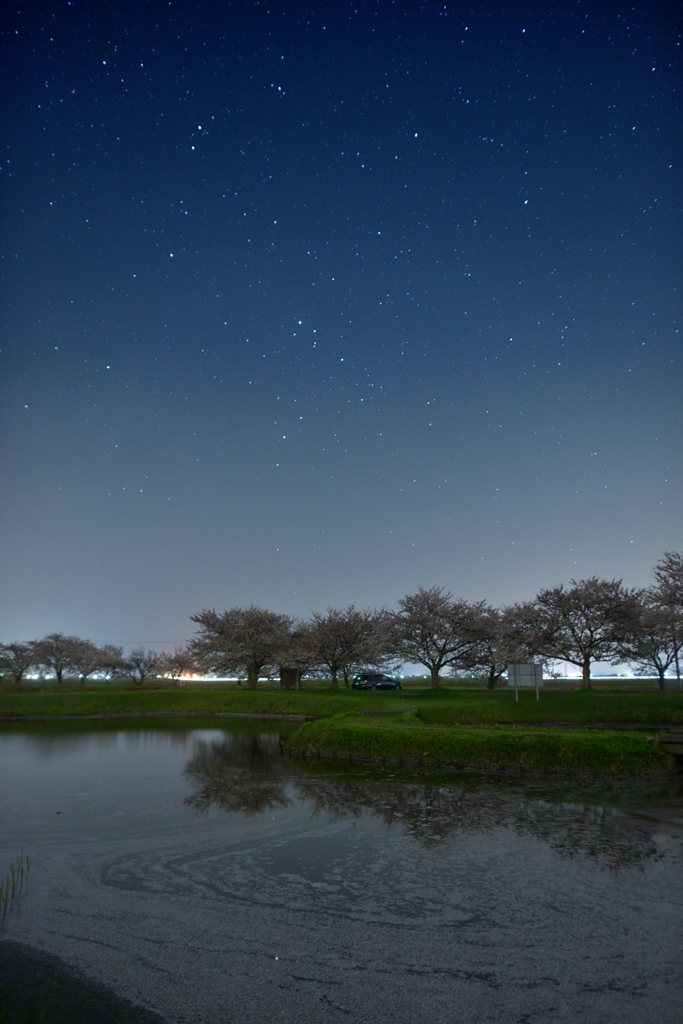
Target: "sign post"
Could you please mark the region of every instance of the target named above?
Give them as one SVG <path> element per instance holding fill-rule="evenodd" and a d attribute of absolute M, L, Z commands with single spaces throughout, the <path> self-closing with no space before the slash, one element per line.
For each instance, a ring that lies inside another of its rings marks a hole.
<path fill-rule="evenodd" d="M 541 665 L 530 663 L 512 663 L 508 665 L 508 681 L 513 683 L 515 692 L 515 702 L 518 702 L 518 690 L 520 687 L 531 688 L 535 687 L 536 693 L 536 700 L 540 701 L 540 688 L 543 684 L 543 671 Z"/>

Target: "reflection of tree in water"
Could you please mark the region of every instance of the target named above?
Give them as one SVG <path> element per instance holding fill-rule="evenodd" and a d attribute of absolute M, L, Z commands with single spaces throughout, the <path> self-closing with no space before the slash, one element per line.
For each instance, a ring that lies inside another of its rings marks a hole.
<path fill-rule="evenodd" d="M 424 846 L 433 847 L 459 835 L 491 833 L 494 829 L 512 828 L 518 835 L 542 840 L 558 853 L 567 856 L 584 855 L 612 869 L 639 864 L 664 855 L 654 836 L 663 826 L 653 819 L 604 807 L 543 800 L 531 800 L 504 792 L 462 790 L 431 785 L 424 786 L 347 782 L 317 778 L 298 778 L 295 786 L 317 812 L 323 811 L 337 817 L 358 816 L 367 811 L 390 825 L 401 825 L 406 834 Z"/>
<path fill-rule="evenodd" d="M 249 736 L 231 735 L 219 741 L 197 743 L 194 753 L 184 772 L 184 777 L 198 789 L 184 802 L 200 813 L 208 813 L 212 804 L 226 811 L 239 811 L 249 814 L 257 814 L 276 807 L 285 807 L 292 803 L 286 792 L 287 777 L 292 769 L 286 769 L 280 754 L 279 736 Z"/>
<path fill-rule="evenodd" d="M 293 803 L 288 791 L 311 806 L 313 813 L 325 813 L 336 818 L 373 815 L 391 826 L 400 826 L 408 836 L 425 847 L 433 847 L 461 835 L 490 833 L 495 829 L 512 828 L 518 835 L 542 840 L 558 853 L 567 856 L 583 855 L 613 870 L 664 856 L 662 847 L 655 841 L 655 833 L 665 831 L 679 841 L 681 837 L 681 820 L 664 823 L 653 816 L 597 805 L 525 796 L 523 790 L 497 789 L 468 779 L 468 789 L 432 784 L 409 784 L 342 779 L 302 771 L 280 752 L 278 736 L 232 736 L 217 742 L 198 744 L 184 775 L 198 789 L 186 802 L 199 812 L 207 813 L 212 804 L 225 810 L 254 814 Z"/>
<path fill-rule="evenodd" d="M 406 833 L 423 845 L 430 846 L 445 840 L 452 834 L 457 824 L 453 814 L 458 811 L 453 805 L 454 792 L 433 786 L 404 786 L 387 783 L 367 783 L 315 778 L 296 778 L 296 789 L 303 798 L 312 805 L 314 813 L 324 812 L 335 818 L 350 816 L 359 817 L 368 812 L 384 820 L 387 825 L 401 825 Z M 490 822 L 470 822 L 469 831 L 482 831 L 491 827 Z"/>

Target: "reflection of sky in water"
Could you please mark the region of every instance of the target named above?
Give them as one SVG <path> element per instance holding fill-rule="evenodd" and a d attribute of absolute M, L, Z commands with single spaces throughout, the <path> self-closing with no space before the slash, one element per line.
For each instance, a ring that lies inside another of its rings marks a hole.
<path fill-rule="evenodd" d="M 25 732 L 0 732 L 0 796 L 6 809 L 19 810 L 25 829 L 72 831 L 106 834 L 112 828 L 162 825 L 170 816 L 188 827 L 198 816 L 215 817 L 216 813 L 266 817 L 289 809 L 327 823 L 373 819 L 423 847 L 441 846 L 466 834 L 484 836 L 501 829 L 542 841 L 562 855 L 582 855 L 613 868 L 673 855 L 680 846 L 683 803 L 680 784 L 643 785 L 502 776 L 494 777 L 410 769 L 405 771 L 311 760 L 292 761 L 282 750 L 279 735 L 261 733 L 262 723 L 240 723 L 230 729 L 163 728 L 123 729 L 109 725 L 93 731 L 68 732 L 62 723 Z M 30 808 L 41 806 L 39 819 L 31 819 Z"/>
<path fill-rule="evenodd" d="M 511 829 L 518 835 L 541 839 L 562 855 L 584 854 L 613 868 L 663 856 L 665 851 L 673 852 L 680 842 L 683 817 L 683 799 L 676 794 L 676 784 L 660 787 L 632 787 L 629 801 L 624 788 L 551 781 L 525 783 L 520 780 L 482 778 L 475 775 L 433 774 L 429 782 L 393 771 L 383 772 L 381 781 L 367 769 L 335 768 L 334 775 L 323 761 L 300 761 L 295 765 L 280 752 L 277 737 L 235 736 L 198 742 L 184 774 L 195 790 L 185 802 L 201 813 L 217 806 L 228 812 L 263 813 L 300 801 L 316 814 L 339 820 L 371 815 L 427 848 L 464 834 L 487 834 L 496 829 Z"/>
<path fill-rule="evenodd" d="M 8 934 L 75 962 L 81 969 L 160 1010 L 168 1020 L 220 1021 L 227 977 L 245 1021 L 336 1020 L 413 1021 L 415 1006 L 434 1005 L 420 1020 L 448 1020 L 455 990 L 470 1022 L 497 1020 L 676 1021 L 683 914 L 681 855 L 683 800 L 675 782 L 657 786 L 387 769 L 286 757 L 276 735 L 263 735 L 263 723 L 242 723 L 228 730 L 176 723 L 174 728 L 121 729 L 109 722 L 88 733 L 81 722 L 72 732 L 61 727 L 0 731 L 0 869 L 23 847 L 34 863 L 23 909 L 7 923 Z"/>

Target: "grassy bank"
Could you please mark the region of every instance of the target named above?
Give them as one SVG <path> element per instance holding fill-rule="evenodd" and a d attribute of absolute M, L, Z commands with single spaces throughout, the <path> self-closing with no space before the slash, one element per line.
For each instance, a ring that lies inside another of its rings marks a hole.
<path fill-rule="evenodd" d="M 294 715 L 327 717 L 349 708 L 347 694 L 336 697 L 332 691 L 301 693 L 274 690 L 254 691 L 205 687 L 195 689 L 190 687 L 173 689 L 135 689 L 95 690 L 51 689 L 0 694 L 0 718 L 81 716 L 102 715 L 161 715 L 165 714 L 208 715 L 227 713 L 262 715 Z"/>
<path fill-rule="evenodd" d="M 571 725 L 626 724 L 656 726 L 667 724 L 683 724 L 683 693 L 639 692 L 579 690 L 566 693 L 542 692 L 540 701 L 536 701 L 534 692 L 520 692 L 518 704 L 514 700 L 514 693 L 506 689 L 492 692 L 468 691 L 455 694 L 449 699 L 442 699 L 438 691 L 425 692 L 416 702 L 417 717 L 426 724 L 437 725 L 526 723 L 531 724 L 561 723 Z"/>
<path fill-rule="evenodd" d="M 165 714 L 210 715 L 224 713 L 267 715 L 300 715 L 312 718 L 326 718 L 345 712 L 410 710 L 423 725 L 447 726 L 523 724 L 610 725 L 683 725 L 683 693 L 631 693 L 604 691 L 575 691 L 567 693 L 543 693 L 538 704 L 531 692 L 521 692 L 519 703 L 515 703 L 513 693 L 506 690 L 409 690 L 372 693 L 324 688 L 289 692 L 270 689 L 251 691 L 243 688 L 212 686 L 172 688 L 116 688 L 65 686 L 31 687 L 0 694 L 0 718 L 11 719 L 40 716 L 136 715 Z"/>
<path fill-rule="evenodd" d="M 381 721 L 340 714 L 328 720 L 304 723 L 290 738 L 288 744 L 292 751 L 311 756 L 335 756 L 373 760 L 438 763 L 463 769 L 516 771 L 608 777 L 661 778 L 668 774 L 664 761 L 644 735 L 625 732 L 567 730 L 558 731 L 513 727 L 492 728 L 457 726 L 427 726 L 411 714 L 398 719 Z"/>
<path fill-rule="evenodd" d="M 235 687 L 215 686 L 164 688 L 62 686 L 29 687 L 0 694 L 0 719 L 8 729 L 30 719 L 69 721 L 79 717 L 84 728 L 109 718 L 111 726 L 125 717 L 132 723 L 162 724 L 164 715 L 193 716 L 207 726 L 216 715 L 295 717 L 309 721 L 288 726 L 290 748 L 309 754 L 411 762 L 432 762 L 466 768 L 648 778 L 667 775 L 667 764 L 644 733 L 629 730 L 683 725 L 683 693 L 602 691 L 544 692 L 538 704 L 532 692 L 521 692 L 518 704 L 508 690 L 417 689 L 374 693 L 316 688 L 293 693 L 270 688 L 253 691 Z"/>

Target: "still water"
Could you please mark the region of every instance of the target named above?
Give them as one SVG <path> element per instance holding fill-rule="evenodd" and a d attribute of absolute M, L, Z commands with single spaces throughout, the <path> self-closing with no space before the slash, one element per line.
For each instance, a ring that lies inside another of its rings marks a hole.
<path fill-rule="evenodd" d="M 34 865 L 21 904 L 5 920 L 4 935 L 58 956 L 85 974 L 174 1022 L 416 1022 L 523 1022 L 680 1023 L 683 1016 L 683 793 L 679 784 L 625 786 L 431 772 L 403 772 L 288 758 L 282 751 L 278 724 L 246 723 L 223 729 L 195 720 L 139 729 L 112 722 L 56 724 L 0 730 L 0 877 L 22 848 Z"/>

